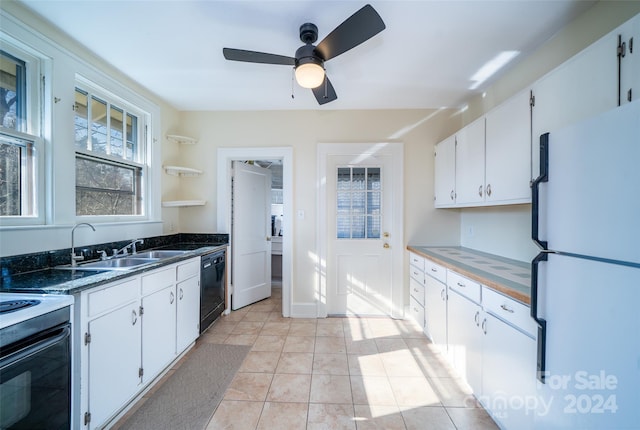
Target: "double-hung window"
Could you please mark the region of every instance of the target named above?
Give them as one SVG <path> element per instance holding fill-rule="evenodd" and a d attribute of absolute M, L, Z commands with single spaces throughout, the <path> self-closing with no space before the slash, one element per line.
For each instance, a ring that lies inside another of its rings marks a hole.
<path fill-rule="evenodd" d="M 42 217 L 42 189 L 38 185 L 38 181 L 42 179 L 42 161 L 38 158 L 41 153 L 42 140 L 39 135 L 41 111 L 39 109 L 38 99 L 41 93 L 39 86 L 39 59 L 22 49 L 3 39 L 0 51 L 0 219 L 1 223 L 34 223 L 38 216 Z"/>
<path fill-rule="evenodd" d="M 76 216 L 126 217 L 141 216 L 145 214 L 145 204 L 144 181 L 146 170 L 146 113 L 120 99 L 87 85 L 78 85 L 75 90 L 75 137 L 76 159 L 75 165 Z"/>

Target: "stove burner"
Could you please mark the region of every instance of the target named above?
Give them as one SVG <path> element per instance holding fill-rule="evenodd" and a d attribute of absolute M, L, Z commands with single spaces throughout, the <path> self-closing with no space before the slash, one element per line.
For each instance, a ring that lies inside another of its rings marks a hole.
<path fill-rule="evenodd" d="M 33 306 L 40 304 L 40 300 L 22 300 L 9 300 L 0 302 L 0 314 L 10 313 L 16 311 Z"/>

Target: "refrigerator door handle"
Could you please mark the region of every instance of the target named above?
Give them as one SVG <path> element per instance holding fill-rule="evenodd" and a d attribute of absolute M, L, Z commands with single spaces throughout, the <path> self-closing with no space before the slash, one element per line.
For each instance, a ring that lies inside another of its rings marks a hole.
<path fill-rule="evenodd" d="M 537 378 L 541 383 L 545 383 L 546 373 L 546 320 L 538 317 L 538 271 L 540 262 L 548 260 L 548 252 L 542 252 L 536 256 L 532 262 L 531 291 L 531 303 L 530 310 L 531 316 L 538 326 L 537 341 Z"/>
<path fill-rule="evenodd" d="M 532 182 L 532 239 L 542 250 L 546 250 L 548 246 L 547 241 L 540 240 L 539 233 L 539 184 L 543 182 L 548 182 L 548 155 L 549 133 L 545 133 L 540 136 L 540 175 Z"/>

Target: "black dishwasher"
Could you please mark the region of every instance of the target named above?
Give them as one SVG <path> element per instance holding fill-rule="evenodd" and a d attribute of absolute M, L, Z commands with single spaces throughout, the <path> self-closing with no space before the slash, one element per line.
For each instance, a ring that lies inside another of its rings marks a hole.
<path fill-rule="evenodd" d="M 200 333 L 202 333 L 221 315 L 225 308 L 225 250 L 201 256 L 201 287 L 200 310 Z"/>

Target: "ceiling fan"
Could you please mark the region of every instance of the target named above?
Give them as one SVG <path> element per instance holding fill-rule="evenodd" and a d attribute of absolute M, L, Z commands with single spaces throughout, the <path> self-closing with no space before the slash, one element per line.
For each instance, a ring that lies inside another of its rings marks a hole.
<path fill-rule="evenodd" d="M 318 27 L 312 23 L 303 23 L 300 28 L 300 40 L 306 44 L 297 49 L 295 57 L 291 57 L 259 52 L 228 48 L 223 48 L 223 55 L 228 60 L 257 63 L 294 66 L 296 81 L 303 87 L 312 89 L 314 95 L 320 106 L 337 99 L 336 93 L 324 70 L 324 62 L 329 60 L 359 45 L 385 29 L 385 25 L 380 16 L 371 5 L 367 4 L 344 21 L 322 40 L 317 46 L 312 44 L 318 39 Z"/>

